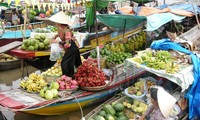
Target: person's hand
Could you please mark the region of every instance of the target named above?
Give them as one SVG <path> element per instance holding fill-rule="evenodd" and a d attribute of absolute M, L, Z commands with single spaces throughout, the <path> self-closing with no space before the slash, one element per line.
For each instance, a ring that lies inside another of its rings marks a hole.
<path fill-rule="evenodd" d="M 56 39 L 52 39 L 51 42 L 52 43 L 59 43 L 59 39 L 61 38 L 57 37 Z"/>

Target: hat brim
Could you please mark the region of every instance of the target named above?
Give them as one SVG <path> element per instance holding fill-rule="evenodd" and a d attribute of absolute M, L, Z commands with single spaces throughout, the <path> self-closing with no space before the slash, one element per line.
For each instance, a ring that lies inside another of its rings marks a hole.
<path fill-rule="evenodd" d="M 162 88 L 158 88 L 157 96 L 158 102 L 159 107 L 162 114 L 165 118 L 168 118 L 170 115 L 171 111 L 172 111 L 174 106 L 176 102 L 176 99 Z"/>
<path fill-rule="evenodd" d="M 71 21 L 70 21 L 68 16 L 62 11 L 59 12 L 49 18 L 48 19 L 48 20 L 53 22 L 56 23 L 63 24 L 67 24 L 71 26 L 72 25 Z"/>

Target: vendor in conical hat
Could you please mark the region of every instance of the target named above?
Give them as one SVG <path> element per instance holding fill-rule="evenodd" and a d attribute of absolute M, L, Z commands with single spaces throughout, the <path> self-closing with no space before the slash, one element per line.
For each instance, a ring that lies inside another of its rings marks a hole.
<path fill-rule="evenodd" d="M 176 102 L 176 99 L 161 87 L 159 86 L 155 86 L 157 87 L 151 87 L 150 89 L 150 93 L 151 101 L 152 105 L 148 108 L 145 114 L 141 116 L 140 120 L 168 120 L 170 116 L 170 112 L 171 113 Z"/>
<path fill-rule="evenodd" d="M 58 30 L 58 34 L 52 39 L 52 43 L 58 43 L 64 48 L 65 52 L 64 56 L 63 57 L 61 62 L 61 66 L 63 74 L 64 75 L 71 77 L 73 77 L 74 73 L 74 66 L 77 67 L 81 65 L 82 64 L 80 56 L 79 47 L 78 43 L 74 36 L 73 35 L 72 31 L 70 31 L 70 26 L 72 23 L 68 20 L 68 16 L 62 11 L 59 12 L 49 18 L 49 20 L 55 23 Z"/>

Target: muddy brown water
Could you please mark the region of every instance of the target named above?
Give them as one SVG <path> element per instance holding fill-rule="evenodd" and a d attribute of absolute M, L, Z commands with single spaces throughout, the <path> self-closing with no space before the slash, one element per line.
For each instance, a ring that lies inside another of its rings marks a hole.
<path fill-rule="evenodd" d="M 73 112 L 60 115 L 52 116 L 47 116 L 35 115 L 23 113 L 19 112 L 15 113 L 14 119 L 13 117 L 11 120 L 80 120 L 81 118 L 81 114 L 80 110 L 78 110 Z M 7 85 L 11 85 L 12 83 L 12 81 L 19 79 L 22 77 L 22 69 L 20 68 L 15 68 L 17 69 L 13 69 L 4 71 L 0 71 L 0 84 L 5 83 Z M 93 109 L 99 105 L 97 103 L 96 105 L 90 106 L 86 108 L 83 108 L 83 112 L 84 116 L 88 113 Z M 36 71 L 37 69 L 33 67 L 29 66 L 27 67 L 29 75 L 32 72 Z M 24 74 L 27 75 L 27 72 L 25 68 L 24 70 Z"/>

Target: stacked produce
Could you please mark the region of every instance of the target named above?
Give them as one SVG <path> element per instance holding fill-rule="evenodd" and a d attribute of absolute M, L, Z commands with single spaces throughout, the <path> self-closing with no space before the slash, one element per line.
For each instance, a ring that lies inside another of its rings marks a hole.
<path fill-rule="evenodd" d="M 21 80 L 20 84 L 21 88 L 28 91 L 29 92 L 36 92 L 34 93 L 40 92 L 41 89 L 45 86 L 47 86 L 47 84 L 44 79 L 43 76 L 35 73 L 31 73 L 33 74 L 30 74 L 28 78 L 26 79 Z"/>
<path fill-rule="evenodd" d="M 39 33 L 50 33 L 51 31 L 45 28 L 38 28 L 34 30 L 34 32 Z"/>
<path fill-rule="evenodd" d="M 140 114 L 140 115 L 145 113 L 148 107 L 148 105 L 138 100 L 135 100 L 134 98 L 133 103 L 131 100 L 127 100 L 123 102 L 123 105 L 126 107 L 131 109 L 136 113 Z"/>
<path fill-rule="evenodd" d="M 143 93 L 144 95 L 145 84 L 144 80 L 141 80 L 141 79 L 133 85 L 129 87 L 128 88 L 128 94 L 132 95 L 141 96 Z"/>
<path fill-rule="evenodd" d="M 50 10 L 47 10 L 45 14 L 46 14 L 46 17 L 48 17 L 52 15 L 53 14 L 53 10 L 52 9 L 48 9 Z"/>
<path fill-rule="evenodd" d="M 105 45 L 105 49 L 106 47 L 107 51 L 116 52 L 125 52 L 125 50 L 126 50 L 124 45 L 126 44 L 120 43 L 119 42 L 114 44 L 109 44 Z"/>
<path fill-rule="evenodd" d="M 135 100 L 128 98 L 122 98 L 124 99 L 117 101 L 113 101 L 115 102 L 105 104 L 99 112 L 94 116 L 89 118 L 88 120 L 127 120 L 139 118 L 141 115 L 145 113 L 148 107 L 146 104 L 137 100 Z"/>
<path fill-rule="evenodd" d="M 79 86 L 84 87 L 90 87 L 101 86 L 106 84 L 106 78 L 105 73 L 101 70 L 99 70 L 97 66 L 97 62 L 96 60 L 92 58 L 88 58 L 87 60 L 83 62 L 81 66 L 79 66 L 75 75 L 75 79 L 77 80 Z"/>
<path fill-rule="evenodd" d="M 19 60 L 15 57 L 7 54 L 2 53 L 1 55 L 0 53 L 0 62 L 5 62 Z"/>
<path fill-rule="evenodd" d="M 34 19 L 37 14 L 37 12 L 35 10 L 31 9 L 30 12 L 30 16 L 29 16 L 31 21 L 34 20 Z"/>
<path fill-rule="evenodd" d="M 137 34 L 129 38 L 127 42 L 124 46 L 125 46 L 127 52 L 129 52 L 141 50 L 145 49 L 146 43 L 146 32 L 142 31 Z"/>
<path fill-rule="evenodd" d="M 48 100 L 52 100 L 52 99 L 57 97 L 58 96 L 58 92 L 59 84 L 58 83 L 53 81 L 52 83 L 51 81 L 50 87 L 46 87 L 48 86 L 42 88 L 40 91 L 40 96 Z"/>
<path fill-rule="evenodd" d="M 100 56 L 103 57 L 107 56 L 111 53 L 110 52 L 106 47 L 103 47 L 100 51 Z M 93 58 L 97 58 L 97 53 L 96 49 L 91 53 L 90 57 Z"/>
<path fill-rule="evenodd" d="M 132 59 L 134 61 L 140 64 L 143 64 L 147 66 L 148 67 L 153 68 L 157 70 L 165 70 L 165 72 L 173 74 L 178 72 L 179 68 L 179 65 L 175 63 L 175 59 L 174 61 L 173 58 L 170 53 L 171 52 L 161 50 L 159 51 L 154 52 L 149 50 L 147 51 L 145 51 Z"/>
<path fill-rule="evenodd" d="M 46 39 L 46 36 L 42 35 L 35 35 L 34 38 L 31 38 L 23 40 L 23 42 L 21 48 L 24 50 L 30 51 L 45 50 L 49 48 L 50 41 L 47 37 Z"/>
<path fill-rule="evenodd" d="M 146 32 L 142 31 L 138 33 L 131 37 L 129 37 L 128 41 L 124 42 L 117 42 L 113 44 L 109 44 L 105 45 L 105 46 L 108 51 L 115 52 L 131 52 L 139 50 L 141 50 L 145 49 L 146 43 Z"/>
<path fill-rule="evenodd" d="M 64 75 L 62 76 L 56 80 L 59 85 L 59 90 L 72 90 L 77 89 L 78 85 L 77 81 L 76 80 L 72 80 L 72 78 Z"/>
<path fill-rule="evenodd" d="M 42 75 L 45 76 L 55 76 L 60 77 L 62 75 L 62 71 L 61 66 L 60 64 L 61 60 L 57 60 L 57 63 L 53 66 L 50 68 L 46 70 L 48 71 L 43 72 Z"/>
<path fill-rule="evenodd" d="M 54 26 L 48 26 L 47 29 L 50 29 L 51 32 L 57 32 L 57 28 Z"/>
<path fill-rule="evenodd" d="M 107 62 L 115 65 L 120 64 L 122 64 L 123 63 L 125 59 L 130 58 L 132 57 L 131 53 L 117 52 L 119 53 L 113 53 L 109 55 L 106 59 Z"/>

